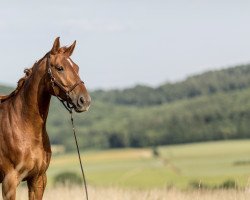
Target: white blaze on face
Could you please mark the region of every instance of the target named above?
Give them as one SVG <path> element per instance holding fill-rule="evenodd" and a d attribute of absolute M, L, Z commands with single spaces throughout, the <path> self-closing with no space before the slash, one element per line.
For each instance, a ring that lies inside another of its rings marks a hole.
<path fill-rule="evenodd" d="M 73 69 L 73 64 L 70 58 L 67 58 L 67 60 L 70 64 L 72 67 Z M 78 71 L 77 74 L 79 75 Z"/>
<path fill-rule="evenodd" d="M 71 66 L 73 67 L 73 63 L 72 62 L 69 58 L 67 59 Z"/>

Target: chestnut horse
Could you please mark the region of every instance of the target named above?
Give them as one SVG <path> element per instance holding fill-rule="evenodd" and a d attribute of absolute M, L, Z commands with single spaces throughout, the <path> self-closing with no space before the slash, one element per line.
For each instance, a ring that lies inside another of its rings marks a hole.
<path fill-rule="evenodd" d="M 32 68 L 25 70 L 26 76 L 19 80 L 18 85 L 14 92 L 7 96 L 0 96 L 0 183 L 2 183 L 2 194 L 4 200 L 15 200 L 16 196 L 16 189 L 21 181 L 27 181 L 29 193 L 29 200 L 41 200 L 43 195 L 46 184 L 46 171 L 49 165 L 51 157 L 51 148 L 49 138 L 46 129 L 46 122 L 48 114 L 51 96 L 52 95 L 56 96 L 63 101 L 67 101 L 68 107 L 72 107 L 77 112 L 82 112 L 88 110 L 91 99 L 84 84 L 81 80 L 78 73 L 79 68 L 70 58 L 74 50 L 76 42 L 68 47 L 60 47 L 59 37 L 55 39 L 52 49 L 44 57 L 34 64 Z"/>

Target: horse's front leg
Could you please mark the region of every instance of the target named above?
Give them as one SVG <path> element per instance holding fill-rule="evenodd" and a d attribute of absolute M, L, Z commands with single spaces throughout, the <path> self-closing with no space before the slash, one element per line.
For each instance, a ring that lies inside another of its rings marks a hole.
<path fill-rule="evenodd" d="M 3 200 L 15 200 L 16 198 L 16 189 L 18 185 L 19 181 L 18 182 L 18 177 L 16 171 L 14 171 L 7 173 L 7 174 L 4 179 L 2 183 L 2 192 Z"/>
<path fill-rule="evenodd" d="M 32 178 L 27 181 L 29 192 L 29 200 L 42 200 L 43 194 L 46 186 L 47 180 L 46 174 L 42 174 L 44 175 L 41 175 L 37 177 Z"/>

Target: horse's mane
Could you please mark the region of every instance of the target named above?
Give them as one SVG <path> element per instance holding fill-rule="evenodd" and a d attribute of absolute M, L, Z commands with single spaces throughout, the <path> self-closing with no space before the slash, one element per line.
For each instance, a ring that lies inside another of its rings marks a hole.
<path fill-rule="evenodd" d="M 16 95 L 21 89 L 26 81 L 31 75 L 34 67 L 35 66 L 40 64 L 42 60 L 50 54 L 50 51 L 44 55 L 39 61 L 35 62 L 35 63 L 31 68 L 27 68 L 24 70 L 25 76 L 20 79 L 19 80 L 17 84 L 17 86 L 15 90 L 8 95 L 3 95 L 1 96 L 0 94 L 0 104 L 5 101 Z M 66 51 L 67 47 L 65 46 L 59 49 L 57 53 L 64 53 Z"/>
<path fill-rule="evenodd" d="M 16 94 L 20 91 L 27 79 L 29 79 L 29 78 L 32 74 L 34 66 L 41 64 L 39 63 L 51 52 L 48 52 L 44 57 L 39 60 L 40 61 L 35 62 L 31 68 L 28 68 L 24 69 L 25 76 L 21 78 L 18 80 L 16 89 L 8 95 L 3 95 L 1 96 L 0 94 L 0 103 L 1 103 L 9 99 L 14 96 L 16 96 Z"/>
<path fill-rule="evenodd" d="M 15 90 L 8 95 L 5 95 L 1 96 L 0 94 L 0 103 L 1 103 L 9 99 L 17 94 L 23 86 L 26 80 L 31 76 L 33 67 L 30 67 L 32 68 L 27 68 L 24 70 L 25 76 L 20 79 L 19 80 L 17 84 L 17 86 Z M 34 66 L 36 64 L 32 65 Z"/>

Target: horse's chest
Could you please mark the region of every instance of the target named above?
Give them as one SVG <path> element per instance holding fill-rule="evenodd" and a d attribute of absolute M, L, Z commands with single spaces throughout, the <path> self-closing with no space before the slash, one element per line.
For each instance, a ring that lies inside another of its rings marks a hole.
<path fill-rule="evenodd" d="M 28 177 L 30 175 L 37 174 L 41 174 L 45 173 L 49 165 L 50 160 L 50 156 L 51 156 L 50 152 L 47 152 L 42 149 L 36 148 L 38 149 L 33 149 L 33 151 L 31 152 L 26 152 L 23 159 L 24 162 L 21 162 L 17 168 L 20 168 L 22 173 L 27 173 Z"/>
<path fill-rule="evenodd" d="M 29 158 L 27 158 L 28 162 L 28 166 L 27 167 L 31 169 L 37 173 L 43 173 L 47 170 L 50 160 L 50 153 L 47 152 L 42 149 L 35 149 L 29 156 Z"/>

